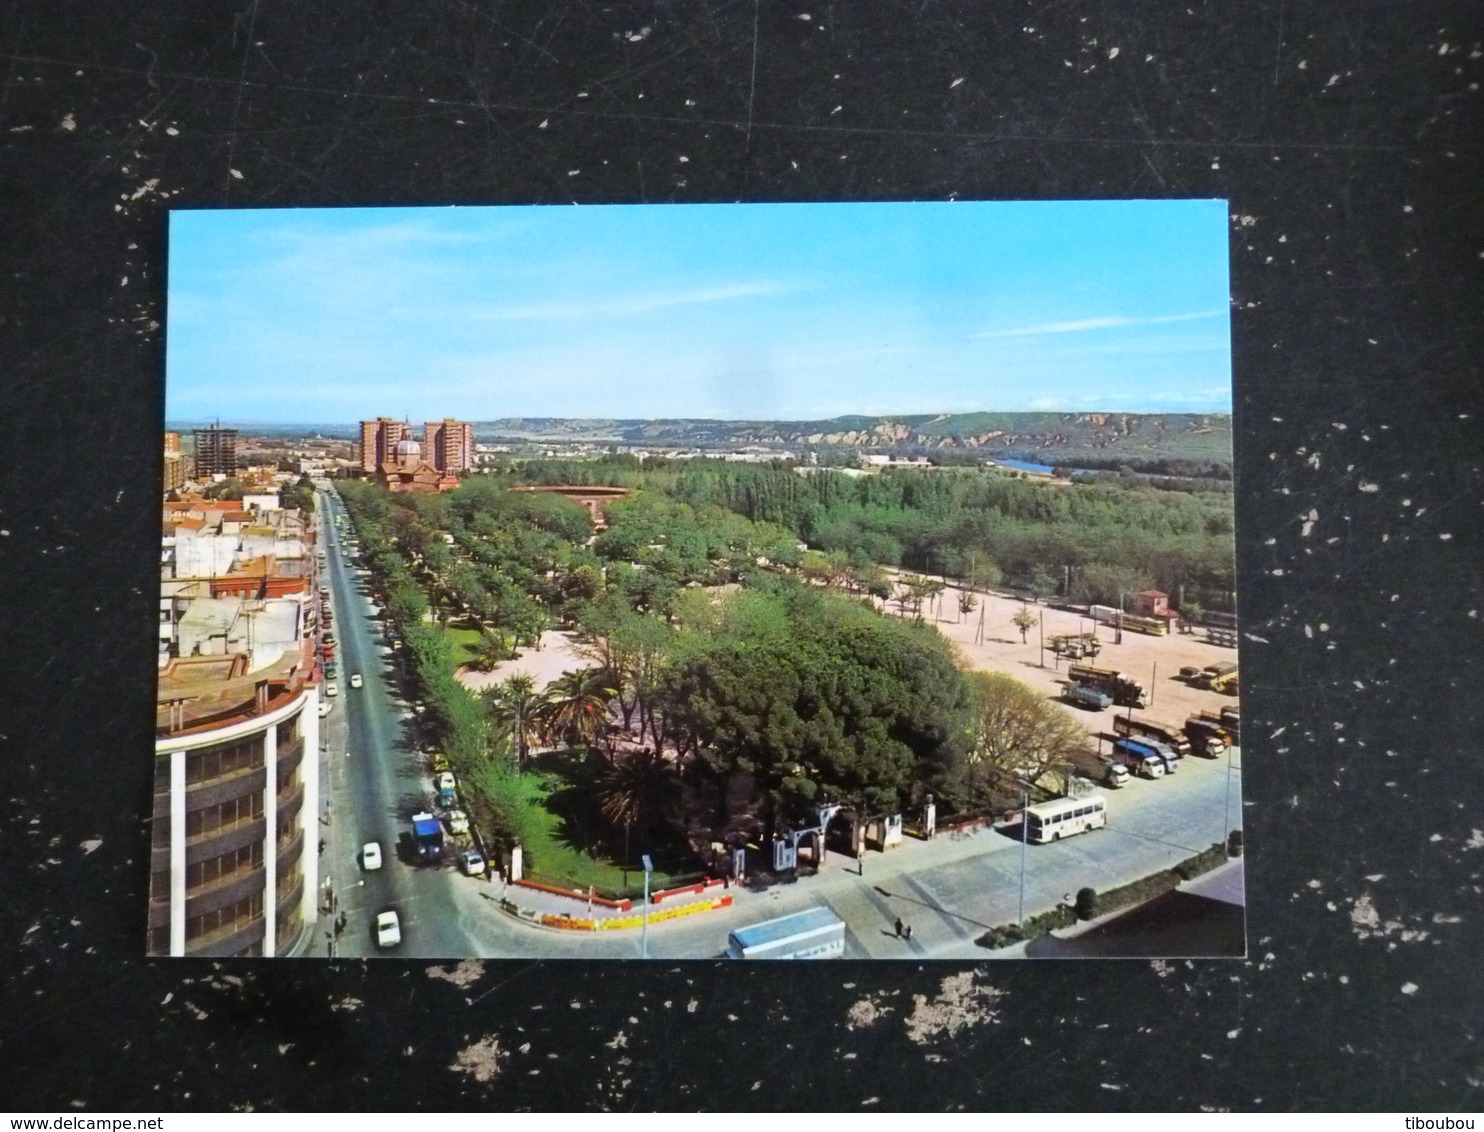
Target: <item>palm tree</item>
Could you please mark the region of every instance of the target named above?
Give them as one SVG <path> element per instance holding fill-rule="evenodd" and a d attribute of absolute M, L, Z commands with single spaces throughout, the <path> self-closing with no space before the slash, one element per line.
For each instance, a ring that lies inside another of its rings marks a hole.
<path fill-rule="evenodd" d="M 673 816 L 680 799 L 680 782 L 671 764 L 651 749 L 612 763 L 599 779 L 597 796 L 603 816 L 616 827 L 639 828 L 642 837 Z"/>
<path fill-rule="evenodd" d="M 490 711 L 494 722 L 508 733 L 515 749 L 517 769 L 523 764 L 532 746 L 540 737 L 540 710 L 544 697 L 535 691 L 534 678 L 527 674 L 516 674 L 490 689 Z"/>
<path fill-rule="evenodd" d="M 608 703 L 617 693 L 617 689 L 606 686 L 609 682 L 605 673 L 597 668 L 565 672 L 547 686 L 538 721 L 544 741 L 550 744 L 560 741 L 573 745 L 594 742 L 609 729 Z"/>

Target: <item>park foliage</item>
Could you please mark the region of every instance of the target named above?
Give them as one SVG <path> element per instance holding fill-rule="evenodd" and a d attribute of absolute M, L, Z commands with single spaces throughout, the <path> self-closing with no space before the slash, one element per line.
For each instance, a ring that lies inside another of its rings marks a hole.
<path fill-rule="evenodd" d="M 1085 749 L 1086 737 L 1063 712 L 1008 676 L 960 672 L 953 649 L 922 615 L 954 576 L 981 590 L 1012 585 L 1038 597 L 1105 602 L 1153 586 L 1212 608 L 1230 608 L 1233 582 L 1230 496 L 1117 481 L 1051 487 L 980 469 L 901 470 L 861 477 L 775 465 L 650 461 L 618 456 L 584 461 L 529 460 L 473 477 L 448 495 L 391 495 L 364 481 L 346 480 L 339 486 L 401 649 L 401 674 L 422 704 L 433 740 L 479 795 L 472 805 L 501 835 L 528 840 L 549 829 L 554 797 L 567 799 L 567 839 L 618 859 L 651 845 L 702 846 L 731 835 L 764 836 L 807 821 L 818 802 L 838 802 L 859 820 L 917 809 L 933 794 L 941 814 L 1009 803 L 1024 780 L 1056 789 Z M 569 632 L 587 663 L 545 689 L 514 676 L 477 695 L 455 677 L 461 662 L 491 670 L 556 627 Z M 633 493 L 608 505 L 606 529 L 596 533 L 586 510 L 561 495 L 508 490 L 552 483 L 621 485 Z"/>

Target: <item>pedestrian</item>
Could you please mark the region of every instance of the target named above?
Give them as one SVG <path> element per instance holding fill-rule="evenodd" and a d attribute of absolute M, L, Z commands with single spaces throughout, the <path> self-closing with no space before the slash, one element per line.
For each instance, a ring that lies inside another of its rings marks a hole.
<path fill-rule="evenodd" d="M 900 917 L 897 917 L 895 921 L 895 934 L 898 938 L 902 937 L 904 924 Z"/>
<path fill-rule="evenodd" d="M 326 845 L 325 839 L 321 838 L 318 843 L 318 850 L 321 855 L 324 852 Z"/>
<path fill-rule="evenodd" d="M 911 925 L 907 924 L 904 929 L 905 939 L 910 942 L 912 938 L 913 930 Z"/>

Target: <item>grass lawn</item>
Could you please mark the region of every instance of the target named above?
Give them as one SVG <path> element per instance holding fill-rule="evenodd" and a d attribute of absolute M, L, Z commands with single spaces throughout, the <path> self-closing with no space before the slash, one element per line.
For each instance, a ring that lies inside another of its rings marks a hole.
<path fill-rule="evenodd" d="M 471 628 L 460 628 L 444 625 L 442 631 L 451 648 L 455 667 L 460 667 L 471 663 L 476 656 L 481 639 L 481 632 Z"/>
<path fill-rule="evenodd" d="M 602 840 L 608 831 L 582 816 L 584 808 L 574 796 L 583 792 L 582 769 L 575 755 L 540 755 L 531 767 L 518 776 L 508 771 L 493 772 L 479 782 L 479 787 L 505 799 L 519 831 L 528 879 L 559 887 L 584 889 L 590 884 L 606 895 L 641 895 L 644 875 L 637 863 L 627 868 L 606 850 Z M 658 854 L 650 882 L 651 891 L 662 889 L 678 876 L 695 877 L 700 864 L 683 856 L 671 859 Z M 636 860 L 642 847 L 635 845 L 633 854 Z"/>

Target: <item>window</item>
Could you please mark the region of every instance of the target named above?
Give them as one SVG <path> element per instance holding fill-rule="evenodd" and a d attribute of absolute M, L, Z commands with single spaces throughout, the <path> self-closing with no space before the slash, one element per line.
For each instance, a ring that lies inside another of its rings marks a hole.
<path fill-rule="evenodd" d="M 235 874 L 263 866 L 263 845 L 259 842 L 229 852 L 220 856 L 201 861 L 187 867 L 186 882 L 188 892 L 192 892 L 199 888 L 231 877 Z"/>
<path fill-rule="evenodd" d="M 263 897 L 261 893 L 256 893 L 221 909 L 199 916 L 188 918 L 186 924 L 186 938 L 188 942 L 199 940 L 210 936 L 235 930 L 263 917 Z"/>
<path fill-rule="evenodd" d="M 251 821 L 261 817 L 263 813 L 263 800 L 261 792 L 254 790 L 251 794 L 216 805 L 206 807 L 186 814 L 186 837 L 192 838 L 226 829 L 245 821 Z"/>
<path fill-rule="evenodd" d="M 241 740 L 190 752 L 187 757 L 186 780 L 188 785 L 211 780 L 262 765 L 262 747 L 260 737 L 254 736 Z"/>

